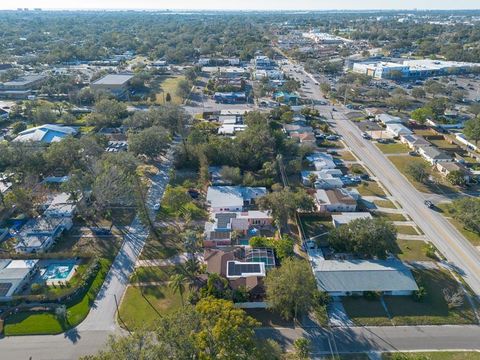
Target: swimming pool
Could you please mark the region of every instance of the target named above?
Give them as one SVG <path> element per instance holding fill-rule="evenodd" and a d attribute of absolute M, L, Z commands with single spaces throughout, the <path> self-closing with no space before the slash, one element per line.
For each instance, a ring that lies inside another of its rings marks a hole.
<path fill-rule="evenodd" d="M 75 272 L 76 262 L 62 262 L 60 263 L 52 263 L 48 264 L 45 268 L 41 270 L 41 276 L 44 281 L 48 284 L 56 284 L 56 283 L 69 281 L 72 276 L 73 276 Z"/>

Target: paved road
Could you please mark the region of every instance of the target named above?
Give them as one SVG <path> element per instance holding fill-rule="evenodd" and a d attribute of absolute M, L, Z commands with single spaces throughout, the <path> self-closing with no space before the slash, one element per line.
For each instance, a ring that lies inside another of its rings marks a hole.
<path fill-rule="evenodd" d="M 124 293 L 130 276 L 148 235 L 148 231 L 141 223 L 137 216 L 127 230 L 122 247 L 117 256 L 95 301 L 94 305 L 85 320 L 77 327 L 64 334 L 52 336 L 37 336 L 9 337 L 0 339 L 0 360 L 40 359 L 51 360 L 76 359 L 82 355 L 94 353 L 101 348 L 110 334 L 119 331 L 116 325 L 116 315 L 117 305 Z M 147 200 L 148 207 L 153 214 L 153 205 L 158 203 L 163 194 L 169 179 L 169 174 L 172 164 L 171 158 L 174 151 L 170 150 L 166 161 L 160 166 L 158 174 L 153 177 Z"/>
<path fill-rule="evenodd" d="M 392 326 L 390 327 L 340 327 L 332 328 L 331 332 L 325 329 L 314 327 L 306 329 L 298 328 L 289 328 L 273 329 L 265 328 L 257 330 L 257 334 L 262 337 L 275 339 L 286 346 L 293 344 L 294 340 L 301 337 L 310 338 L 313 346 L 312 353 L 318 354 L 353 352 L 388 351 L 421 350 L 429 350 L 433 349 L 442 350 L 480 350 L 480 327 L 476 326 Z"/>
<path fill-rule="evenodd" d="M 417 224 L 425 234 L 446 257 L 463 277 L 477 295 L 480 295 L 480 252 L 440 214 L 427 208 L 423 203 L 426 197 L 412 186 L 409 182 L 372 142 L 362 138 L 360 130 L 346 117 L 345 112 L 351 111 L 337 105 L 335 112 L 331 111 L 332 123 L 348 145 L 365 164 L 376 175 L 378 179 L 397 200 L 408 214 Z M 311 93 L 311 97 L 316 100 L 325 100 L 318 86 L 314 86 L 312 79 L 304 73 L 299 75 L 307 84 L 305 85 Z M 323 107 L 323 112 L 332 106 Z"/>

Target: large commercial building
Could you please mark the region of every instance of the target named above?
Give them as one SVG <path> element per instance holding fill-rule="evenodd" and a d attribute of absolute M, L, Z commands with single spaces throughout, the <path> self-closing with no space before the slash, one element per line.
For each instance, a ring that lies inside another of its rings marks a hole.
<path fill-rule="evenodd" d="M 32 91 L 36 89 L 43 83 L 46 78 L 47 77 L 43 75 L 38 74 L 34 75 L 27 75 L 23 76 L 11 81 L 5 82 L 0 82 L 0 97 L 4 98 L 19 99 L 25 99 L 32 95 Z"/>
<path fill-rule="evenodd" d="M 95 81 L 91 85 L 91 89 L 96 92 L 104 92 L 109 93 L 117 97 L 120 97 L 124 95 L 128 89 L 129 82 L 134 76 L 130 74 L 109 74 Z"/>
<path fill-rule="evenodd" d="M 440 76 L 467 73 L 471 72 L 474 68 L 480 68 L 480 63 L 474 63 L 447 61 L 424 59 L 422 60 L 405 60 L 401 63 L 379 61 L 354 63 L 352 69 L 354 72 L 367 75 L 377 79 L 417 79 L 426 78 L 434 76 Z"/>

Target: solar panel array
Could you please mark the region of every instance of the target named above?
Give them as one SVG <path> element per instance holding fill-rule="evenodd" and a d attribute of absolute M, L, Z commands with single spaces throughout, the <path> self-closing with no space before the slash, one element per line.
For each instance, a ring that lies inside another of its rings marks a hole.
<path fill-rule="evenodd" d="M 260 273 L 261 269 L 260 264 L 248 264 L 244 263 L 240 264 L 233 262 L 228 262 L 228 272 L 227 272 L 229 276 L 241 276 L 242 274 L 255 273 Z"/>
<path fill-rule="evenodd" d="M 0 296 L 6 296 L 8 292 L 12 286 L 12 283 L 0 283 Z"/>

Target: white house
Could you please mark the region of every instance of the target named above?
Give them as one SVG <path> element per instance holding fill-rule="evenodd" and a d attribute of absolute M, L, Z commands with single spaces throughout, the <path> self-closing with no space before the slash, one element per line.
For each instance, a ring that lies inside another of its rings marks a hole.
<path fill-rule="evenodd" d="M 73 217 L 76 209 L 75 203 L 70 199 L 70 195 L 66 193 L 61 193 L 54 196 L 54 197 L 45 211 L 43 215 L 47 217 Z"/>
<path fill-rule="evenodd" d="M 430 147 L 423 147 L 418 149 L 419 154 L 426 160 L 433 165 L 439 162 L 448 162 L 452 161 L 452 156 L 451 156 L 444 152 L 433 146 L 428 146 Z"/>
<path fill-rule="evenodd" d="M 22 260 L 0 259 L 0 299 L 4 300 L 8 300 L 19 291 L 33 279 L 38 269 L 38 260 L 36 259 Z"/>
<path fill-rule="evenodd" d="M 405 144 L 412 150 L 416 150 L 421 147 L 430 146 L 431 146 L 431 143 L 424 138 L 424 137 L 412 134 L 408 134 L 410 135 L 401 135 L 400 137 L 400 141 Z"/>
<path fill-rule="evenodd" d="M 384 113 L 377 115 L 375 118 L 379 121 L 385 125 L 390 124 L 399 124 L 403 123 L 403 120 L 399 117 L 394 116 Z"/>
<path fill-rule="evenodd" d="M 301 173 L 302 183 L 306 186 L 311 186 L 310 179 L 311 174 L 315 175 L 316 179 L 313 185 L 317 189 L 326 189 L 343 188 L 344 184 L 340 177 L 342 176 L 341 170 L 337 169 L 325 169 L 320 171 L 302 171 Z"/>
<path fill-rule="evenodd" d="M 231 186 L 209 186 L 207 193 L 207 202 L 210 206 L 212 212 L 243 211 L 245 207 L 251 205 L 255 199 L 263 196 L 267 194 L 267 189 L 264 187 L 253 187 Z"/>
<path fill-rule="evenodd" d="M 337 228 L 343 225 L 346 225 L 355 220 L 362 219 L 373 219 L 372 215 L 368 212 L 349 212 L 347 213 L 333 214 L 332 217 L 332 222 L 335 228 Z"/>
<path fill-rule="evenodd" d="M 322 213 L 327 212 L 352 212 L 356 211 L 357 206 L 357 202 L 351 194 L 345 189 L 335 189 L 329 190 L 317 189 L 315 195 L 315 201 L 318 211 Z"/>
<path fill-rule="evenodd" d="M 405 126 L 401 124 L 395 123 L 390 123 L 386 125 L 386 128 L 389 133 L 396 137 L 398 137 L 402 135 L 411 135 L 413 132 Z"/>
<path fill-rule="evenodd" d="M 305 158 L 315 167 L 315 170 L 320 171 L 326 169 L 335 169 L 337 165 L 336 164 L 333 160 L 333 156 L 327 153 L 320 152 L 316 152 L 309 155 Z"/>

